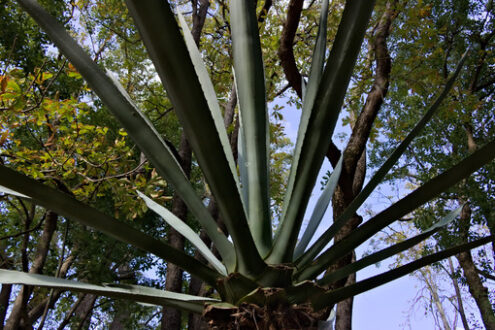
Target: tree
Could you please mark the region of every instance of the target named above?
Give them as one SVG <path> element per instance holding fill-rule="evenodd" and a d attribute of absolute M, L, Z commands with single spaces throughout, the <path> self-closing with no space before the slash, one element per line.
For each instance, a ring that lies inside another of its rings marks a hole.
<path fill-rule="evenodd" d="M 318 320 L 324 320 L 335 304 L 449 256 L 494 241 L 492 236 L 481 238 L 437 252 L 365 281 L 353 283 L 352 276 L 357 270 L 401 251 L 438 231 L 456 216 L 455 211 L 427 231 L 401 244 L 395 245 L 353 263 L 352 250 L 385 227 L 464 179 L 494 158 L 495 141 L 490 141 L 456 165 L 429 181 L 401 200 L 362 224 L 356 211 L 391 168 L 436 110 L 462 68 L 463 59 L 436 102 L 363 189 L 364 148 L 370 134 L 373 121 L 387 91 L 390 66 L 385 41 L 396 11 L 396 2 L 386 2 L 377 15 L 377 27 L 374 31 L 377 66 L 376 79 L 366 103 L 356 121 L 349 145 L 340 156 L 330 141 L 374 6 L 373 1 L 351 0 L 346 2 L 335 38 L 324 69 L 328 1 L 323 1 L 315 51 L 307 84 L 301 91 L 303 112 L 283 205 L 276 234 L 272 233 L 268 169 L 268 137 L 264 71 L 261 53 L 258 22 L 254 3 L 233 0 L 230 9 L 233 58 L 239 104 L 239 161 L 237 167 L 217 99 L 216 92 L 201 61 L 201 56 L 183 18 L 179 15 L 183 37 L 170 7 L 163 1 L 127 2 L 128 9 L 135 22 L 154 65 L 172 103 L 219 211 L 220 218 L 210 214 L 196 193 L 177 157 L 111 74 L 105 73 L 65 31 L 63 27 L 33 0 L 18 0 L 19 4 L 37 21 L 121 124 L 160 176 L 164 177 L 203 228 L 215 247 L 216 255 L 184 221 L 143 194 L 138 193 L 148 206 L 192 243 L 207 262 L 203 262 L 183 251 L 81 202 L 59 190 L 54 189 L 2 165 L 0 169 L 0 184 L 10 193 L 35 202 L 67 218 L 72 219 L 172 263 L 208 284 L 219 296 L 198 297 L 129 284 L 110 287 L 4 270 L 0 272 L 0 282 L 44 286 L 168 306 L 202 314 L 211 327 L 245 326 L 314 327 Z M 336 222 L 307 250 L 307 243 L 296 243 L 310 195 L 321 165 L 327 153 L 335 168 L 305 236 L 312 236 L 333 194 Z M 349 327 L 343 312 L 337 322 Z M 350 276 L 348 286 L 337 282 Z M 333 237 L 336 244 L 324 250 Z"/>

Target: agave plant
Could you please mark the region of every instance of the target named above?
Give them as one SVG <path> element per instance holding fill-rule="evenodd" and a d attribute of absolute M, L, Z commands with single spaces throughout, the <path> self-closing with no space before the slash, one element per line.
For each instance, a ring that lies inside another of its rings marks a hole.
<path fill-rule="evenodd" d="M 303 110 L 281 217 L 272 220 L 270 209 L 267 130 L 268 122 L 263 64 L 254 1 L 231 0 L 230 8 L 234 67 L 241 122 L 238 165 L 235 163 L 214 89 L 186 23 L 178 12 L 179 26 L 168 2 L 161 0 L 126 0 L 127 5 L 162 82 L 169 96 L 221 213 L 227 232 L 221 230 L 184 174 L 176 158 L 161 137 L 110 73 L 102 70 L 69 35 L 61 25 L 33 0 L 18 0 L 19 4 L 34 18 L 112 112 L 160 175 L 169 182 L 208 235 L 219 254 L 214 255 L 190 227 L 165 208 L 139 192 L 148 206 L 185 237 L 208 260 L 206 264 L 171 246 L 74 199 L 68 195 L 0 165 L 0 183 L 4 192 L 20 196 L 126 243 L 130 244 L 178 266 L 207 283 L 217 292 L 216 298 L 198 297 L 134 285 L 97 285 L 0 269 L 0 282 L 58 288 L 172 307 L 204 315 L 211 327 L 227 328 L 236 322 L 238 326 L 273 325 L 283 328 L 296 324 L 312 328 L 320 320 L 325 320 L 336 303 L 391 281 L 449 256 L 494 241 L 490 236 L 432 254 L 394 269 L 345 287 L 329 290 L 329 284 L 407 249 L 429 237 L 455 218 L 462 208 L 456 209 L 423 233 L 330 272 L 329 267 L 381 230 L 467 177 L 495 157 L 495 140 L 489 143 L 455 166 L 441 174 L 366 221 L 345 239 L 327 248 L 328 244 L 373 191 L 439 107 L 461 69 L 465 55 L 437 98 L 419 122 L 342 214 L 313 244 L 309 244 L 328 206 L 342 170 L 342 159 L 335 167 L 299 241 L 304 215 L 335 126 L 374 5 L 372 0 L 348 0 L 331 50 L 325 63 L 328 0 L 322 0 L 320 23 L 309 80 L 304 85 Z M 291 310 L 285 318 L 272 317 L 276 312 Z M 278 225 L 275 233 L 272 228 L 275 220 Z"/>

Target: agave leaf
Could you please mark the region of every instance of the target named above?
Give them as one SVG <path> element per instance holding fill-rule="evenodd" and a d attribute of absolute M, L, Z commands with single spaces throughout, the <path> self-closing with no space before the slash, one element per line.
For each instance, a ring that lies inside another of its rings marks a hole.
<path fill-rule="evenodd" d="M 246 150 L 243 125 L 241 113 L 239 113 L 239 122 L 240 120 L 238 139 L 238 162 L 239 172 L 241 183 L 241 191 L 244 205 L 247 211 L 249 208 L 249 198 L 248 200 L 249 192 L 249 185 L 247 168 L 246 163 Z M 248 221 L 250 219 L 248 215 Z"/>
<path fill-rule="evenodd" d="M 375 1 L 348 0 L 345 5 L 341 22 L 320 83 L 318 89 L 315 102 L 311 113 L 302 145 L 297 169 L 294 180 L 294 186 L 282 224 L 277 233 L 273 251 L 267 259 L 269 263 L 291 262 L 299 231 L 310 196 L 330 142 L 344 99 L 350 79 L 374 5 Z"/>
<path fill-rule="evenodd" d="M 179 22 L 182 29 L 186 45 L 204 94 L 216 128 L 225 154 L 229 164 L 231 172 L 236 181 L 239 190 L 239 180 L 237 174 L 236 167 L 225 126 L 215 90 L 196 44 L 185 20 L 182 14 L 178 11 Z"/>
<path fill-rule="evenodd" d="M 187 177 L 183 174 L 182 169 L 170 150 L 166 144 L 162 140 L 158 133 L 155 134 L 166 149 L 164 157 L 172 157 L 176 160 L 175 163 L 177 167 L 172 166 L 166 169 L 163 169 L 161 173 L 173 178 L 169 180 L 174 186 L 178 186 L 177 192 L 189 207 L 214 243 L 221 256 L 226 260 L 226 264 L 233 270 L 235 263 L 235 257 L 232 244 L 227 239 L 210 214 L 204 206 L 202 202 L 195 192 L 193 187 L 189 183 Z M 118 81 L 108 71 L 108 75 L 120 91 L 122 95 L 128 99 L 130 104 L 133 104 L 132 100 Z M 149 144 L 151 141 L 146 135 L 142 144 Z M 154 131 L 152 125 L 148 122 L 150 131 Z M 134 106 L 135 112 L 140 113 L 138 109 Z M 143 131 L 148 127 L 142 127 Z M 167 169 L 171 174 L 166 173 Z"/>
<path fill-rule="evenodd" d="M 67 218 L 76 220 L 82 224 L 93 228 L 115 239 L 132 245 L 138 248 L 151 253 L 165 260 L 173 263 L 192 274 L 215 286 L 217 280 L 221 275 L 192 257 L 174 248 L 169 245 L 146 234 L 132 227 L 80 202 L 66 194 L 42 184 L 0 164 L 0 184 L 16 192 L 29 197 L 39 204 Z"/>
<path fill-rule="evenodd" d="M 247 165 L 248 193 L 248 209 L 249 225 L 257 247 L 261 255 L 265 256 L 271 248 L 272 239 L 270 215 L 269 194 L 268 146 L 267 141 L 268 132 L 267 127 L 268 118 L 267 114 L 265 90 L 264 71 L 256 14 L 256 2 L 242 0 L 231 0 L 230 5 L 230 19 L 232 34 L 232 44 L 234 68 L 238 79 L 236 80 L 240 112 L 242 113 L 243 127 L 243 141 L 247 152 L 243 154 L 244 160 Z"/>
<path fill-rule="evenodd" d="M 212 116 L 200 82 L 186 46 L 168 2 L 160 0 L 139 1 L 135 0 L 127 0 L 126 4 L 138 29 L 152 61 L 172 103 L 186 135 L 218 205 L 221 214 L 228 231 L 234 241 L 238 270 L 246 274 L 262 272 L 266 265 L 256 251 L 255 244 L 250 233 L 240 194 Z"/>
<path fill-rule="evenodd" d="M 64 27 L 45 11 L 35 0 L 17 0 L 45 31 L 60 50 L 71 62 L 77 69 L 95 92 L 120 122 L 161 176 L 169 181 L 194 215 L 203 226 L 227 264 L 235 264 L 234 256 L 232 245 L 222 233 L 185 176 L 179 164 L 166 144 L 144 115 L 140 112 L 117 80 L 113 78 L 111 74 L 107 75 L 89 56 L 66 31 Z"/>
<path fill-rule="evenodd" d="M 460 181 L 466 178 L 481 167 L 491 161 L 495 158 L 495 141 L 491 141 L 481 148 L 450 169 L 432 179 L 408 195 L 381 212 L 356 229 L 344 240 L 337 243 L 323 253 L 310 264 L 303 268 L 296 276 L 300 280 L 304 280 L 309 278 L 313 278 L 322 272 L 333 262 L 342 256 L 348 253 L 382 229 L 435 197 L 448 189 Z"/>
<path fill-rule="evenodd" d="M 23 198 L 29 199 L 29 197 L 23 194 L 22 194 L 10 189 L 3 186 L 0 186 L 0 192 L 11 195 Z"/>
<path fill-rule="evenodd" d="M 410 248 L 431 236 L 456 218 L 462 210 L 463 206 L 462 206 L 452 211 L 432 226 L 424 231 L 424 232 L 411 238 L 387 248 L 367 256 L 357 261 L 347 265 L 323 277 L 322 279 L 318 280 L 318 285 L 327 285 L 343 278 L 364 268 L 384 260 L 387 258 L 397 254 Z"/>
<path fill-rule="evenodd" d="M 137 191 L 139 197 L 143 199 L 148 207 L 163 218 L 167 223 L 183 236 L 191 242 L 206 259 L 219 273 L 223 275 L 228 275 L 225 266 L 220 262 L 197 234 L 184 222 L 167 209 L 164 207 L 158 204 L 139 191 Z"/>
<path fill-rule="evenodd" d="M 393 152 L 380 168 L 376 172 L 364 188 L 354 199 L 351 203 L 339 217 L 297 262 L 298 266 L 302 266 L 308 263 L 316 257 L 321 251 L 331 240 L 337 232 L 341 229 L 381 182 L 385 176 L 396 163 L 415 137 L 419 135 L 422 130 L 438 109 L 445 98 L 447 96 L 463 66 L 468 54 L 467 50 L 461 59 L 454 72 L 447 81 L 445 86 L 439 95 L 420 120 L 407 136 Z"/>
<path fill-rule="evenodd" d="M 36 274 L 32 274 L 16 271 L 0 269 L 0 283 L 5 284 L 19 284 L 68 290 L 75 292 L 87 293 L 114 298 L 131 300 L 142 303 L 160 306 L 168 306 L 195 313 L 202 313 L 204 304 L 208 302 L 217 302 L 218 300 L 204 297 L 200 297 L 135 285 L 112 285 L 104 286 L 75 281 L 67 280 L 54 277 Z"/>
<path fill-rule="evenodd" d="M 315 101 L 323 70 L 326 49 L 327 29 L 328 7 L 328 0 L 324 0 L 321 7 L 320 16 L 320 20 L 318 29 L 316 42 L 313 54 L 314 54 L 311 65 L 310 74 L 308 84 L 306 84 L 304 78 L 301 79 L 303 100 L 302 113 L 298 130 L 297 138 L 288 181 L 282 214 L 282 219 L 284 219 L 287 208 L 291 198 L 296 174 L 300 158 L 302 145 L 306 134 L 309 121 Z"/>
<path fill-rule="evenodd" d="M 397 268 L 351 285 L 329 292 L 318 297 L 313 302 L 313 307 L 317 310 L 334 304 L 345 299 L 370 290 L 404 276 L 409 274 L 423 267 L 434 263 L 464 251 L 467 251 L 491 242 L 495 242 L 495 237 L 489 236 L 484 238 L 450 248 L 419 259 Z"/>
<path fill-rule="evenodd" d="M 306 81 L 304 77 L 302 77 L 301 82 L 301 89 L 302 95 L 301 99 L 302 99 L 304 105 L 304 101 L 306 97 L 307 88 L 307 84 Z"/>
<path fill-rule="evenodd" d="M 330 202 L 338 182 L 342 169 L 343 157 L 341 156 L 325 187 L 325 188 L 318 200 L 312 214 L 309 222 L 301 239 L 299 243 L 296 247 L 294 254 L 294 259 L 298 258 L 299 256 L 303 254 L 305 250 L 321 222 Z"/>

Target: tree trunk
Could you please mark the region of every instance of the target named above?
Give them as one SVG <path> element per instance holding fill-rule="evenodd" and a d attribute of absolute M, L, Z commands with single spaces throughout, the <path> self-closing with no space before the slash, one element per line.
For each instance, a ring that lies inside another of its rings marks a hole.
<path fill-rule="evenodd" d="M 91 317 L 92 312 L 96 301 L 98 297 L 92 294 L 83 294 L 82 301 L 76 309 L 74 316 L 76 320 L 77 327 L 74 327 L 74 329 L 82 329 L 88 327 L 90 323 Z"/>
<path fill-rule="evenodd" d="M 54 290 L 52 295 L 46 298 L 41 300 L 38 304 L 33 307 L 29 309 L 27 316 L 26 323 L 22 322 L 22 327 L 32 327 L 36 322 L 43 314 L 48 304 L 48 308 L 51 309 L 53 308 L 60 297 L 64 290 Z M 66 275 L 75 258 L 73 256 L 69 256 L 63 263 L 60 269 L 58 276 L 60 278 L 65 278 Z M 32 300 L 35 301 L 39 301 L 35 295 Z"/>
<path fill-rule="evenodd" d="M 4 284 L 2 284 L 2 288 L 0 292 L 0 330 L 3 329 L 3 325 L 5 320 L 6 315 L 9 304 L 9 301 L 12 289 L 12 285 Z"/>
<path fill-rule="evenodd" d="M 488 290 L 483 284 L 478 273 L 470 251 L 466 251 L 457 255 L 456 257 L 462 269 L 467 282 L 469 291 L 476 303 L 481 315 L 482 320 L 486 329 L 491 330 L 495 330 L 495 311 L 494 311 L 488 296 Z M 461 238 L 467 243 L 471 218 L 471 209 L 469 204 L 465 204 L 461 212 L 459 223 L 459 229 Z M 463 203 L 462 198 L 459 203 Z"/>
<path fill-rule="evenodd" d="M 2 284 L 2 288 L 0 292 L 0 330 L 4 329 L 4 324 L 7 312 L 9 306 L 9 302 L 12 289 L 12 285 L 6 284 Z M 4 247 L 2 241 L 0 241 L 0 269 L 10 269 L 13 263 L 4 252 Z"/>
<path fill-rule="evenodd" d="M 420 273 L 423 278 L 423 281 L 427 284 L 427 288 L 430 293 L 437 310 L 438 314 L 440 314 L 440 317 L 443 324 L 443 328 L 446 330 L 451 330 L 451 328 L 445 312 L 445 310 L 438 294 L 438 286 L 436 285 L 436 281 L 434 277 L 433 277 L 429 268 L 420 269 Z M 435 310 L 432 310 L 433 315 Z"/>
<path fill-rule="evenodd" d="M 460 315 L 464 330 L 470 330 L 469 324 L 466 317 L 464 308 L 460 289 L 457 280 L 454 276 L 455 271 L 454 268 L 453 263 L 451 258 L 448 258 L 449 268 L 449 272 L 450 270 L 449 276 L 451 277 L 453 285 L 455 290 L 457 303 L 458 304 L 458 308 L 457 308 Z"/>
<path fill-rule="evenodd" d="M 373 42 L 372 46 L 375 55 L 376 69 L 373 84 L 362 109 L 353 127 L 349 141 L 343 153 L 343 168 L 339 183 L 332 200 L 333 208 L 333 218 L 337 219 L 362 189 L 366 172 L 366 146 L 373 123 L 388 91 L 391 68 L 391 60 L 386 42 L 390 32 L 392 23 L 397 15 L 396 5 L 398 0 L 387 1 L 386 7 L 380 19 L 373 32 Z M 337 304 L 336 325 L 335 330 L 352 330 L 352 314 L 353 298 L 349 298 Z M 346 238 L 363 221 L 359 215 L 355 214 L 349 221 L 336 235 L 334 239 L 335 243 Z M 355 274 L 335 283 L 330 287 L 334 289 L 355 283 Z M 340 151 L 332 144 L 330 148 L 335 150 L 329 150 L 330 161 L 334 167 L 341 155 Z M 337 269 L 351 262 L 354 256 L 350 254 L 343 257 L 329 269 Z"/>
<path fill-rule="evenodd" d="M 283 27 L 278 53 L 284 73 L 290 85 L 296 92 L 299 97 L 302 98 L 302 78 L 295 61 L 293 45 L 300 19 L 304 1 L 302 0 L 290 0 L 287 7 L 287 17 Z"/>
<path fill-rule="evenodd" d="M 176 292 L 182 292 L 182 287 L 183 273 L 182 269 L 171 263 L 167 263 L 167 268 L 165 290 Z M 181 320 L 182 314 L 180 310 L 173 308 L 163 307 L 163 312 L 161 326 L 162 330 L 170 330 L 181 329 Z M 181 139 L 179 150 L 179 161 L 187 177 L 190 177 L 192 152 L 186 137 L 183 132 Z M 172 205 L 172 212 L 183 221 L 187 221 L 187 206 L 178 195 L 174 194 Z M 172 228 L 169 228 L 168 235 L 168 241 L 171 246 L 181 251 L 184 249 L 184 238 L 177 231 Z"/>
<path fill-rule="evenodd" d="M 37 246 L 35 256 L 31 267 L 29 271 L 30 274 L 40 274 L 44 266 L 49 249 L 50 243 L 56 228 L 58 215 L 51 211 L 47 211 L 42 234 Z M 23 286 L 20 291 L 15 301 L 10 315 L 5 326 L 5 329 L 18 329 L 21 321 L 24 317 L 27 321 L 27 313 L 26 306 L 32 291 L 32 287 L 27 286 Z"/>
<path fill-rule="evenodd" d="M 479 276 L 472 258 L 470 251 L 463 252 L 456 256 L 457 259 L 462 269 L 468 285 L 469 290 L 476 303 L 481 315 L 484 325 L 487 330 L 495 330 L 495 313 L 488 297 L 488 289 L 483 284 Z"/>

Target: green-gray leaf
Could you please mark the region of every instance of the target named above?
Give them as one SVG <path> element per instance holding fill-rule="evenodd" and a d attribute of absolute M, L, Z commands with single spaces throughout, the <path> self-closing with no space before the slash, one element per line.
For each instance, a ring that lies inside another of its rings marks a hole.
<path fill-rule="evenodd" d="M 68 280 L 37 274 L 32 274 L 16 271 L 0 269 L 0 283 L 5 284 L 21 284 L 60 289 L 93 294 L 114 298 L 131 300 L 143 303 L 161 306 L 168 306 L 195 313 L 202 313 L 204 304 L 208 302 L 217 302 L 218 300 L 204 297 L 200 297 L 135 285 L 110 285 L 104 286 L 75 281 Z"/>
<path fill-rule="evenodd" d="M 215 256 L 212 252 L 195 232 L 185 223 L 166 208 L 158 204 L 139 191 L 137 191 L 139 197 L 143 199 L 148 207 L 163 218 L 167 223 L 183 236 L 191 242 L 206 259 L 219 273 L 223 275 L 228 275 L 225 267 Z"/>

